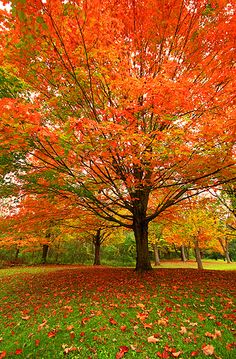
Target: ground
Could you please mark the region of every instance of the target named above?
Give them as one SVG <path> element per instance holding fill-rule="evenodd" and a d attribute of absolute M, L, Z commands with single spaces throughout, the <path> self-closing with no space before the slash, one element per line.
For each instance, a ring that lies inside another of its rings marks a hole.
<path fill-rule="evenodd" d="M 1 298 L 0 305 L 0 358 L 13 358 L 17 357 L 41 359 L 52 358 L 96 358 L 103 359 L 138 358 L 142 359 L 163 358 L 211 358 L 236 358 L 235 321 L 236 317 L 235 304 L 235 295 L 236 271 L 225 271 L 211 270 L 199 271 L 195 269 L 183 268 L 176 269 L 158 268 L 149 273 L 139 275 L 129 268 L 62 266 L 48 266 L 46 267 L 14 268 L 0 271 Z"/>

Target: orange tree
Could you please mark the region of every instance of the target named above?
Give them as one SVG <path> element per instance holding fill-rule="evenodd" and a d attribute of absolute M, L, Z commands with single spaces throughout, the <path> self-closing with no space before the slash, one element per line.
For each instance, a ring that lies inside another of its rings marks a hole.
<path fill-rule="evenodd" d="M 222 235 L 219 239 L 220 244 L 224 254 L 227 262 L 230 263 L 231 259 L 230 260 L 229 249 L 230 244 L 236 237 L 236 187 L 235 182 L 225 184 L 219 188 L 213 188 L 209 190 L 210 194 L 215 198 L 215 211 L 219 218 L 221 218 L 222 226 Z"/>
<path fill-rule="evenodd" d="M 191 246 L 194 250 L 196 259 L 198 265 L 198 269 L 203 269 L 203 266 L 201 258 L 201 250 L 208 249 L 222 251 L 219 245 L 219 241 L 223 235 L 221 222 L 212 209 L 211 204 L 211 199 L 199 197 L 185 204 L 185 209 L 182 205 L 182 210 L 171 223 L 171 220 L 166 227 L 163 234 L 166 240 L 174 244 Z"/>
<path fill-rule="evenodd" d="M 4 247 L 9 249 L 16 248 L 18 254 L 21 248 L 31 251 L 34 251 L 42 246 L 42 262 L 46 263 L 49 248 L 56 242 L 64 241 L 68 235 L 73 236 L 74 239 L 81 242 L 88 241 L 92 242 L 94 246 L 94 265 L 100 265 L 100 246 L 110 237 L 120 235 L 112 225 L 83 209 L 78 210 L 78 208 L 66 198 L 57 197 L 49 198 L 42 194 L 24 196 L 24 197 L 18 200 L 18 204 L 14 204 L 14 201 L 6 201 L 5 208 L 0 219 L 0 232 L 4 234 L 0 240 L 0 247 Z"/>
<path fill-rule="evenodd" d="M 2 135 L 6 147 L 16 151 L 25 147 L 25 158 L 20 162 L 25 170 L 19 172 L 22 185 L 26 190 L 52 192 L 65 196 L 104 219 L 134 230 L 137 256 L 136 270 L 141 271 L 151 269 L 148 251 L 148 224 L 160 214 L 183 199 L 220 182 L 222 178 L 229 180 L 229 175 L 236 176 L 232 168 L 235 163 L 233 148 L 235 132 L 235 14 L 232 4 L 224 0 L 189 0 L 185 1 L 169 0 L 120 0 L 88 0 L 80 1 L 42 0 L 31 1 L 15 0 L 11 2 L 11 11 L 3 15 L 1 36 L 3 52 L 0 58 L 3 64 L 14 67 L 18 77 L 31 86 L 31 99 L 30 104 L 21 99 L 20 103 L 4 99 L 2 103 L 3 112 Z"/>

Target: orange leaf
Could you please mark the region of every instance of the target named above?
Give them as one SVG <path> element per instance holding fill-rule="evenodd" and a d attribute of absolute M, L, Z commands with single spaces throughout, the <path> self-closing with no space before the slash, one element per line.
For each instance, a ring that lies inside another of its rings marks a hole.
<path fill-rule="evenodd" d="M 213 355 L 214 353 L 214 347 L 211 345 L 203 345 L 202 348 L 203 353 L 206 355 Z"/>
<path fill-rule="evenodd" d="M 117 325 L 117 323 L 113 318 L 109 318 L 109 320 L 110 324 L 115 325 Z"/>
<path fill-rule="evenodd" d="M 181 325 L 181 329 L 179 331 L 180 334 L 184 334 L 188 332 L 187 331 L 186 327 L 182 326 Z"/>
<path fill-rule="evenodd" d="M 153 326 L 153 324 L 151 323 L 143 323 L 144 328 L 147 329 L 145 328 L 150 328 L 150 330 Z"/>
<path fill-rule="evenodd" d="M 74 327 L 73 325 L 69 325 L 69 327 L 68 325 L 66 329 L 69 331 L 70 331 L 75 328 Z"/>
<path fill-rule="evenodd" d="M 177 352 L 172 352 L 172 356 L 175 357 L 179 357 L 182 352 L 183 351 L 179 351 Z"/>
<path fill-rule="evenodd" d="M 56 333 L 55 331 L 50 331 L 47 336 L 50 338 L 55 337 Z"/>
<path fill-rule="evenodd" d="M 160 341 L 160 339 L 156 338 L 154 337 L 156 336 L 151 336 L 147 338 L 147 341 L 150 343 L 156 343 Z"/>
<path fill-rule="evenodd" d="M 130 349 L 126 346 L 121 346 L 120 348 L 119 346 L 119 351 L 116 355 L 116 359 L 120 359 L 124 357 L 125 353 L 127 353 L 129 350 Z"/>

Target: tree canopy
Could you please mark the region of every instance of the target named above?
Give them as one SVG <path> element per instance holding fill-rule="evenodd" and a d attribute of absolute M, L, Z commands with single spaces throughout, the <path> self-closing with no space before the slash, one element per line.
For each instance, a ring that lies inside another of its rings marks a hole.
<path fill-rule="evenodd" d="M 210 187 L 235 178 L 235 135 L 236 131 L 235 110 L 235 33 L 236 29 L 235 12 L 231 4 L 223 0 L 210 1 L 142 0 L 101 1 L 97 0 L 71 1 L 52 0 L 31 2 L 16 0 L 11 2 L 11 12 L 6 12 L 2 32 L 4 54 L 1 58 L 2 64 L 13 67 L 15 72 L 31 89 L 31 99 L 2 99 L 2 134 L 7 151 L 23 151 L 24 155 L 20 161 L 21 170 L 17 172 L 22 190 L 27 191 L 59 195 L 109 221 L 134 230 L 137 254 L 136 270 L 151 269 L 148 254 L 148 223 L 170 207 Z"/>

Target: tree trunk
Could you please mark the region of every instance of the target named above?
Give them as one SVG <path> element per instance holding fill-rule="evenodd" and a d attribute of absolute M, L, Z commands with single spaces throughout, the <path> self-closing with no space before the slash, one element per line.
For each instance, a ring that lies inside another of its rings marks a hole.
<path fill-rule="evenodd" d="M 186 262 L 187 260 L 185 253 L 185 246 L 183 245 L 181 245 L 181 258 L 183 262 Z"/>
<path fill-rule="evenodd" d="M 179 257 L 179 254 L 178 249 L 177 249 L 175 244 L 173 244 L 173 246 L 176 256 Z"/>
<path fill-rule="evenodd" d="M 148 223 L 144 220 L 140 220 L 140 218 L 134 218 L 133 227 L 136 244 L 136 271 L 138 272 L 142 272 L 147 271 L 152 269 L 149 255 L 148 244 Z"/>
<path fill-rule="evenodd" d="M 98 229 L 97 231 L 93 242 L 95 250 L 94 257 L 94 265 L 98 265 L 102 264 L 100 262 L 100 255 L 101 239 L 101 229 Z"/>
<path fill-rule="evenodd" d="M 17 248 L 15 253 L 15 257 L 14 260 L 17 261 L 20 250 L 21 249 Z"/>
<path fill-rule="evenodd" d="M 224 252 L 225 258 L 227 263 L 231 263 L 231 260 L 229 254 L 229 243 L 227 239 L 225 241 L 225 248 Z"/>
<path fill-rule="evenodd" d="M 155 259 L 154 264 L 156 266 L 160 266 L 160 262 L 159 251 L 156 243 L 153 243 L 152 245 L 154 252 L 154 261 Z"/>
<path fill-rule="evenodd" d="M 231 263 L 231 260 L 229 254 L 229 243 L 227 239 L 226 238 L 224 243 L 222 239 L 219 239 L 219 241 L 223 250 L 225 258 L 227 263 Z"/>
<path fill-rule="evenodd" d="M 200 249 L 198 245 L 198 241 L 196 239 L 195 245 L 195 249 L 194 247 L 195 251 L 196 260 L 198 267 L 198 269 L 202 270 L 203 269 L 203 265 L 202 262 Z"/>
<path fill-rule="evenodd" d="M 42 263 L 45 264 L 46 264 L 47 260 L 47 258 L 49 246 L 48 244 L 43 244 L 42 260 Z"/>

